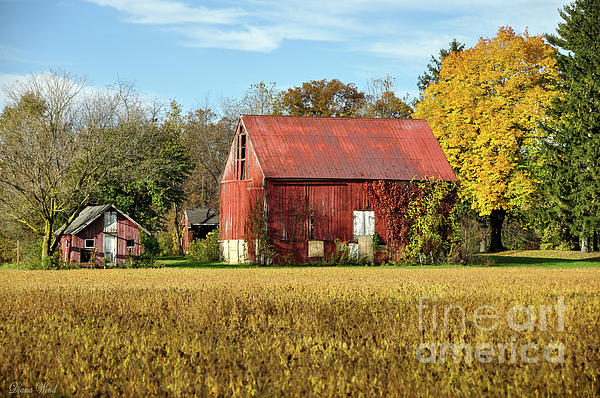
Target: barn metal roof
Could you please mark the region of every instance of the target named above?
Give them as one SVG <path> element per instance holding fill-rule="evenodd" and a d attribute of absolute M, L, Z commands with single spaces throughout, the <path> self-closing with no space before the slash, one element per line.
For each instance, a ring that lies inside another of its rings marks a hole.
<path fill-rule="evenodd" d="M 65 235 L 76 235 L 89 225 L 108 210 L 113 209 L 132 222 L 148 235 L 150 232 L 144 228 L 138 223 L 126 214 L 111 204 L 104 204 L 106 205 L 88 206 L 82 210 L 78 216 L 69 225 L 62 234 Z"/>
<path fill-rule="evenodd" d="M 398 119 L 335 118 L 243 115 L 241 119 L 257 157 L 266 178 L 305 179 L 373 179 L 406 180 L 431 178 L 455 181 L 456 177 L 426 120 Z"/>

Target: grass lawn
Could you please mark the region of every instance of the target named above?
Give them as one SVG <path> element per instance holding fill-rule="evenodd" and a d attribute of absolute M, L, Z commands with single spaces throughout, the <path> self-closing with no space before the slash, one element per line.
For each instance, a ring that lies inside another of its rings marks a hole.
<path fill-rule="evenodd" d="M 566 268 L 600 268 L 600 252 L 596 252 L 584 253 L 572 251 L 516 250 L 512 250 L 499 253 L 491 254 L 483 254 L 478 256 L 481 260 L 480 264 L 476 264 L 473 266 L 520 267 Z M 159 258 L 156 263 L 165 267 L 186 268 L 252 268 L 255 266 L 244 264 L 233 265 L 222 262 L 216 262 L 206 263 L 193 261 L 185 257 L 172 256 Z M 438 268 L 441 266 L 404 266 L 407 268 L 421 269 L 422 268 Z M 450 266 L 446 265 L 441 267 L 461 267 L 459 266 Z"/>
<path fill-rule="evenodd" d="M 538 250 L 512 250 L 494 254 L 481 255 L 482 258 L 491 259 L 493 265 L 497 266 L 506 267 L 510 266 L 527 267 L 562 268 L 577 268 L 600 267 L 600 252 L 595 252 L 583 253 L 575 251 L 560 251 Z"/>
<path fill-rule="evenodd" d="M 160 266 L 168 267 L 173 268 L 249 268 L 253 266 L 244 264 L 230 264 L 223 262 L 204 262 L 194 261 L 190 259 L 183 256 L 170 256 L 168 257 L 161 257 L 156 260 L 156 264 Z"/>

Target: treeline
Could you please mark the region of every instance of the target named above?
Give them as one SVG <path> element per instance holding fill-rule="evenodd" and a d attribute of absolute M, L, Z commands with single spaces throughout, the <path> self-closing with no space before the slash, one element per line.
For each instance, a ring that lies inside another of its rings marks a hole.
<path fill-rule="evenodd" d="M 345 84 L 337 80 L 312 81 L 284 92 L 278 90 L 275 84 L 262 82 L 252 85 L 241 99 L 225 99 L 217 109 L 207 106 L 185 113 L 175 100 L 168 105 L 144 102 L 132 85 L 122 83 L 99 92 L 88 90 L 83 79 L 61 71 L 50 72 L 31 76 L 9 88 L 7 92 L 11 102 L 0 114 L 0 258 L 5 261 L 16 260 L 18 245 L 21 257 L 40 257 L 47 267 L 56 253 L 61 233 L 86 205 L 112 203 L 158 235 L 162 253 L 181 253 L 181 218 L 184 207 L 219 207 L 219 181 L 230 147 L 235 126 L 241 114 L 284 114 L 341 117 L 409 117 L 413 109 L 394 94 L 393 78 L 372 79 L 368 94 L 358 90 L 354 84 Z"/>
<path fill-rule="evenodd" d="M 397 97 L 392 75 L 371 80 L 363 92 L 354 84 L 331 80 L 310 81 L 286 90 L 279 90 L 275 83 L 253 83 L 242 98 L 225 100 L 217 107 L 208 105 L 186 113 L 175 100 L 167 105 L 145 103 L 130 85 L 119 84 L 102 92 L 89 92 L 83 80 L 59 71 L 33 76 L 9 89 L 10 102 L 0 117 L 0 260 L 14 260 L 16 241 L 36 242 L 30 253 L 39 253 L 45 265 L 56 251 L 59 233 L 86 205 L 111 202 L 159 235 L 163 253 L 181 253 L 180 218 L 185 207 L 218 207 L 219 180 L 231 143 L 234 129 L 240 114 L 340 117 L 427 118 L 458 178 L 460 202 L 456 212 L 464 247 L 493 251 L 509 248 L 530 248 L 597 249 L 600 226 L 600 183 L 598 162 L 600 147 L 600 61 L 596 46 L 600 25 L 600 8 L 593 0 L 578 0 L 561 11 L 562 20 L 556 35 L 536 36 L 515 33 L 510 27 L 501 28 L 495 37 L 481 40 L 469 50 L 455 40 L 432 59 L 425 72 L 418 78 L 419 98 Z"/>

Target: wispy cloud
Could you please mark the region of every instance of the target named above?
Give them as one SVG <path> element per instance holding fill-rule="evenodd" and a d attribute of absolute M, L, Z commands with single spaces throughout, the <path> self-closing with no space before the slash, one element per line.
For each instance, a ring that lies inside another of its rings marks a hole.
<path fill-rule="evenodd" d="M 25 55 L 22 50 L 17 48 L 4 45 L 0 43 L 0 61 L 5 61 L 22 63 L 31 64 L 40 64 L 40 62 L 30 58 Z"/>
<path fill-rule="evenodd" d="M 238 22 L 239 18 L 245 14 L 241 9 L 235 8 L 216 8 L 212 9 L 202 6 L 197 6 L 193 7 L 181 2 L 165 0 L 85 0 L 99 5 L 111 7 L 126 14 L 126 21 L 131 23 L 161 25 L 173 25 L 190 23 L 211 24 L 230 24 Z"/>
<path fill-rule="evenodd" d="M 388 58 L 427 57 L 436 52 L 453 38 L 476 37 L 493 34 L 498 26 L 512 24 L 518 32 L 528 26 L 532 33 L 544 33 L 557 23 L 540 16 L 557 14 L 555 10 L 561 6 L 564 0 L 507 0 L 500 2 L 473 0 L 458 0 L 451 2 L 443 0 L 340 0 L 229 0 L 222 3 L 227 6 L 213 7 L 178 0 L 84 0 L 102 6 L 111 7 L 121 12 L 126 23 L 157 25 L 181 37 L 181 44 L 189 47 L 220 48 L 247 51 L 270 52 L 280 47 L 285 40 L 324 41 L 346 43 L 351 50 L 367 52 Z M 417 33 L 426 29 L 428 33 L 424 36 Z"/>
<path fill-rule="evenodd" d="M 240 30 L 228 30 L 216 29 L 209 27 L 197 27 L 195 28 L 175 28 L 173 29 L 186 37 L 184 44 L 190 47 L 211 48 L 221 48 L 235 50 L 266 52 L 272 51 L 279 47 L 283 37 L 267 28 L 250 27 Z"/>

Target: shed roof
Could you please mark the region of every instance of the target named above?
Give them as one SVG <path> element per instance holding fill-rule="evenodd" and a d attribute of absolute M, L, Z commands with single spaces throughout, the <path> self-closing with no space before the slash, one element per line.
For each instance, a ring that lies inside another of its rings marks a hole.
<path fill-rule="evenodd" d="M 455 181 L 456 177 L 426 120 L 406 119 L 337 118 L 243 115 L 240 121 L 245 128 L 264 174 L 266 178 L 301 179 L 375 179 L 404 180 L 432 178 Z"/>
<path fill-rule="evenodd" d="M 131 221 L 147 234 L 151 234 L 138 223 L 126 214 L 111 204 L 104 204 L 106 205 L 88 206 L 83 209 L 80 213 L 63 232 L 64 235 L 75 235 L 80 232 L 108 210 L 112 208 Z"/>
<path fill-rule="evenodd" d="M 211 208 L 195 208 L 191 209 L 186 209 L 185 211 L 187 218 L 188 226 L 195 225 L 219 225 L 219 214 L 218 210 Z"/>

